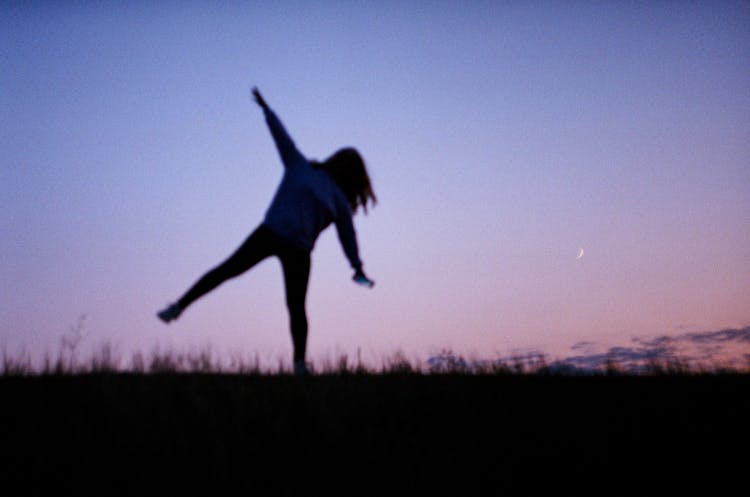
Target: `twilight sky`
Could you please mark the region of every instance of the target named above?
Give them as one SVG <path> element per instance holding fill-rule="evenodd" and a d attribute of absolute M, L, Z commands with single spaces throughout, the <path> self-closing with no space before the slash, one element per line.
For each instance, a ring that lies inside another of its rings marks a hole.
<path fill-rule="evenodd" d="M 489 358 L 529 349 L 563 357 L 578 343 L 624 343 L 636 338 L 750 326 L 750 2 L 325 2 L 221 2 L 217 4 L 156 2 L 3 2 L 0 11 L 0 344 L 10 351 L 57 352 L 61 337 L 85 314 L 86 344 L 111 343 L 122 351 L 211 346 L 217 353 L 254 355 L 271 362 L 292 357 L 280 267 L 271 259 L 198 301 L 177 322 L 165 327 L 154 315 L 206 271 L 226 258 L 261 221 L 283 171 L 259 109 L 251 101 L 249 89 L 257 84 L 306 156 L 322 159 L 341 146 L 355 145 L 366 159 L 380 204 L 367 216 L 354 217 L 366 271 L 378 282 L 372 291 L 355 286 L 333 228 L 324 232 L 315 247 L 308 301 L 310 360 L 345 352 L 375 359 L 399 349 L 421 359 L 442 349 Z"/>

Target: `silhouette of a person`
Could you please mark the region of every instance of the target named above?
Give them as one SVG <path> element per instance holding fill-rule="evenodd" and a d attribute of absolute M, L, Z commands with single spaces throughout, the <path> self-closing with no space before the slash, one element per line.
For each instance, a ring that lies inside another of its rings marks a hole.
<path fill-rule="evenodd" d="M 305 304 L 310 268 L 310 255 L 318 235 L 333 222 L 336 226 L 339 239 L 345 254 L 355 272 L 352 280 L 371 288 L 375 284 L 363 273 L 352 217 L 360 205 L 367 213 L 367 202 L 375 204 L 376 200 L 363 159 L 354 148 L 343 148 L 321 163 L 307 160 L 298 150 L 279 119 L 266 103 L 256 87 L 252 92 L 256 102 L 261 107 L 284 166 L 283 178 L 262 223 L 227 260 L 205 274 L 178 300 L 158 313 L 158 317 L 166 323 L 178 318 L 184 310 L 196 300 L 229 279 L 238 276 L 269 256 L 277 256 L 281 262 L 285 284 L 286 302 L 289 313 L 294 355 L 294 374 L 308 374 L 305 358 L 308 327 Z"/>

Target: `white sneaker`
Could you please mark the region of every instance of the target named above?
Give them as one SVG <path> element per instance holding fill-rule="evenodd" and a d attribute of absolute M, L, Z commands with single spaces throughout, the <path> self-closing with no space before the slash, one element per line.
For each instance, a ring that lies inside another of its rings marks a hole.
<path fill-rule="evenodd" d="M 310 374 L 310 372 L 307 367 L 305 362 L 303 361 L 294 361 L 294 375 L 297 376 L 306 376 Z"/>
<path fill-rule="evenodd" d="M 178 303 L 173 303 L 167 307 L 163 310 L 157 313 L 157 315 L 163 322 L 167 323 L 178 318 L 183 310 Z"/>

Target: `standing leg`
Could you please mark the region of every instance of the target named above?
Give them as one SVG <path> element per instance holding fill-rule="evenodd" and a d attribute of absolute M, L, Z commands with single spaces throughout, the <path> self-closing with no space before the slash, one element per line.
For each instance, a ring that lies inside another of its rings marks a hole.
<path fill-rule="evenodd" d="M 212 290 L 228 279 L 238 276 L 252 267 L 259 262 L 273 253 L 274 239 L 272 233 L 263 226 L 259 226 L 230 257 L 221 264 L 208 272 L 191 287 L 177 303 L 182 311 L 199 298 Z"/>
<path fill-rule="evenodd" d="M 310 253 L 302 250 L 286 249 L 279 253 L 284 275 L 287 308 L 289 312 L 291 333 L 293 343 L 295 367 L 301 364 L 303 368 L 306 352 L 306 346 L 308 327 L 305 303 L 310 271 Z"/>

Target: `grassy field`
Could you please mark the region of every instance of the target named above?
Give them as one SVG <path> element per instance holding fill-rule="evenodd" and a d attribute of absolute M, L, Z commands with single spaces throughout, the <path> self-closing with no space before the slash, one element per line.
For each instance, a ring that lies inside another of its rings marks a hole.
<path fill-rule="evenodd" d="M 545 489 L 569 490 L 577 493 L 692 488 L 740 482 L 747 465 L 750 376 L 746 374 L 560 375 L 537 373 L 513 374 L 421 374 L 397 369 L 379 374 L 326 374 L 300 378 L 282 374 L 138 373 L 106 372 L 75 374 L 6 375 L 0 378 L 0 411 L 1 469 L 4 486 L 19 484 L 23 494 L 38 494 L 50 485 L 62 492 L 167 492 L 171 495 L 193 490 L 232 490 L 261 495 L 427 495 L 458 494 L 524 495 Z"/>

